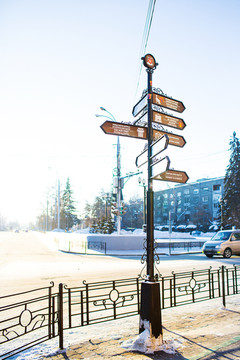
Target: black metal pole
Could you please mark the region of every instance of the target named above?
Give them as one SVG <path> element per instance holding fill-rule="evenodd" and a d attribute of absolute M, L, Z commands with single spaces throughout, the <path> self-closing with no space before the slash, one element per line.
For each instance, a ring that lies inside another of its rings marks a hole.
<path fill-rule="evenodd" d="M 62 351 L 64 349 L 63 342 L 63 285 L 61 282 L 59 285 L 58 303 L 58 327 L 59 343 L 59 347 Z"/>
<path fill-rule="evenodd" d="M 153 203 L 153 180 L 151 179 L 152 175 L 152 147 L 151 147 L 153 139 L 152 122 L 152 77 L 153 69 L 147 69 L 148 79 L 147 78 L 148 94 L 148 104 L 147 102 L 148 110 L 148 172 L 147 195 L 147 276 L 150 281 L 154 282 L 154 226 Z"/>
<path fill-rule="evenodd" d="M 152 81 L 152 75 L 154 66 L 151 68 L 148 67 L 147 71 L 148 77 L 147 84 L 148 92 L 148 99 L 147 103 L 148 109 L 148 166 L 147 193 L 147 250 L 147 255 L 146 259 L 147 271 L 145 282 L 142 283 L 141 288 L 141 297 L 140 320 L 140 324 L 139 329 L 140 333 L 148 328 L 150 332 L 150 337 L 155 338 L 162 338 L 162 323 L 161 314 L 160 291 L 160 285 L 158 281 L 156 281 L 154 274 L 154 199 L 152 173 L 152 144 L 153 140 L 152 117 L 152 104 L 153 100 Z"/>

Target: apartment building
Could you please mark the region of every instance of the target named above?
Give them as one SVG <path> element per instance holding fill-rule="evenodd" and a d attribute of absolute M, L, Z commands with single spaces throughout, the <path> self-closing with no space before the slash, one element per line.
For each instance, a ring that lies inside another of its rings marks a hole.
<path fill-rule="evenodd" d="M 220 177 L 216 178 L 208 178 L 200 179 L 195 182 L 183 184 L 178 184 L 171 188 L 155 192 L 154 207 L 155 224 L 164 225 L 168 224 L 170 218 L 173 225 L 177 225 L 182 224 L 187 225 L 191 224 L 198 225 L 202 225 L 208 223 L 208 225 L 215 222 L 219 219 L 220 209 L 220 200 L 223 195 L 224 177 Z"/>

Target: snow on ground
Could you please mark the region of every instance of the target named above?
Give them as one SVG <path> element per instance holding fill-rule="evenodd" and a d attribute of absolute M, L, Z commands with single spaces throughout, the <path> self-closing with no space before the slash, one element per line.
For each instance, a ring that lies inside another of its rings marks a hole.
<path fill-rule="evenodd" d="M 210 238 L 215 234 L 214 232 L 210 232 L 204 233 L 202 232 L 198 233 L 194 231 L 192 233 L 190 232 L 173 232 L 169 235 L 169 231 L 166 231 L 154 230 L 154 236 L 155 238 L 168 239 L 169 237 L 179 239 L 191 239 L 205 237 Z M 142 231 L 142 229 L 136 229 L 132 231 L 127 231 L 123 229 L 121 231 L 121 235 L 130 235 L 128 236 L 135 235 L 140 235 L 142 236 L 147 234 Z M 91 234 L 89 228 L 85 228 L 87 229 L 78 230 L 73 233 L 87 234 Z M 112 235 L 117 235 L 117 232 L 113 232 Z"/>
<path fill-rule="evenodd" d="M 157 350 L 161 350 L 171 354 L 175 352 L 178 348 L 182 346 L 181 341 L 174 333 L 179 333 L 179 328 L 183 336 L 203 336 L 210 339 L 221 336 L 228 336 L 232 334 L 239 333 L 239 316 L 232 314 L 240 310 L 240 302 L 239 295 L 227 297 L 227 305 L 224 309 L 220 299 L 213 299 L 208 301 L 196 303 L 190 305 L 182 306 L 166 309 L 162 311 L 163 325 L 167 328 L 163 330 L 163 343 L 157 342 L 153 343 L 149 342 L 149 332 L 145 331 L 140 335 L 138 335 L 139 316 L 135 316 L 131 317 L 104 323 L 104 334 L 103 331 L 103 324 L 90 325 L 69 330 L 64 332 L 64 347 L 67 348 L 76 344 L 80 344 L 91 339 L 97 339 L 101 341 L 105 339 L 120 339 L 130 335 L 130 339 L 122 342 L 122 347 L 131 350 L 143 352 L 149 354 Z M 58 338 L 54 338 L 10 358 L 8 360 L 40 360 L 42 356 L 53 355 L 59 353 L 58 342 Z M 230 314 L 235 317 L 230 320 Z M 219 313 L 219 316 L 214 316 Z"/>

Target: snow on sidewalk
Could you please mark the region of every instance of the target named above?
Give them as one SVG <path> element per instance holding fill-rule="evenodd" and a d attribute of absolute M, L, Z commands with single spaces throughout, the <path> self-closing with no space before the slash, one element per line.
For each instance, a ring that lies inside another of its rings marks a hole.
<path fill-rule="evenodd" d="M 150 355 L 151 351 L 148 347 L 148 354 L 141 353 L 141 349 L 144 349 L 144 342 L 146 339 L 143 334 L 142 343 L 138 333 L 139 316 L 136 316 L 95 325 L 86 326 L 64 332 L 64 351 L 58 351 L 58 338 L 50 340 L 10 359 L 15 360 L 65 360 L 92 359 L 96 360 L 101 359 L 122 359 L 149 359 L 149 355 L 152 359 L 187 359 L 196 360 L 207 354 L 214 354 L 217 349 L 225 344 L 240 340 L 239 332 L 240 326 L 240 299 L 239 294 L 226 298 L 226 308 L 222 307 L 221 299 L 216 299 L 194 304 L 162 310 L 163 336 L 163 345 L 159 349 L 160 351 Z"/>

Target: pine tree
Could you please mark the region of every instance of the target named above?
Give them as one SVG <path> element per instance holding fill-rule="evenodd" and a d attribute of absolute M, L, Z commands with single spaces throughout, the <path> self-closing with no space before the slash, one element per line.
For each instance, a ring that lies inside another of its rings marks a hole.
<path fill-rule="evenodd" d="M 229 144 L 230 146 L 230 158 L 228 168 L 227 166 L 224 182 L 224 195 L 221 203 L 222 209 L 222 218 L 223 226 L 229 224 L 238 228 L 240 228 L 240 144 L 239 140 L 236 136 L 236 133 L 234 132 Z"/>
<path fill-rule="evenodd" d="M 68 229 L 75 225 L 79 223 L 79 219 L 77 217 L 75 213 L 76 212 L 76 208 L 74 204 L 73 195 L 73 191 L 72 191 L 69 178 L 67 178 L 66 185 L 62 196 L 61 213 L 61 224 L 64 224 L 66 229 Z"/>

